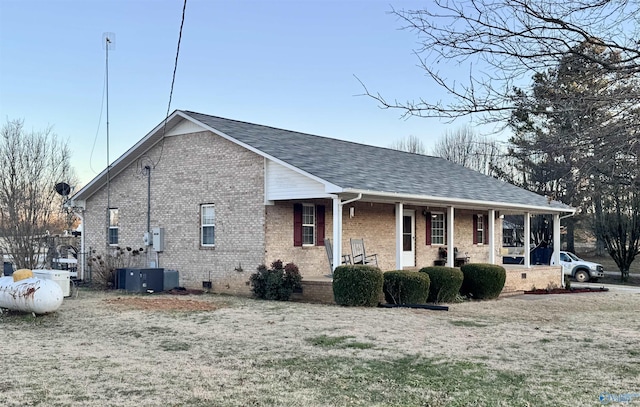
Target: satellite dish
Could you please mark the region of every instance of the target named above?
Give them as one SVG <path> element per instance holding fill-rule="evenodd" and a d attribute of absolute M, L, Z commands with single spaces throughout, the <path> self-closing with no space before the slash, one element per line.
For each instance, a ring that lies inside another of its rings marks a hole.
<path fill-rule="evenodd" d="M 61 182 L 56 184 L 54 188 L 58 194 L 59 194 L 64 197 L 68 196 L 70 194 L 71 190 L 71 186 L 65 182 Z"/>

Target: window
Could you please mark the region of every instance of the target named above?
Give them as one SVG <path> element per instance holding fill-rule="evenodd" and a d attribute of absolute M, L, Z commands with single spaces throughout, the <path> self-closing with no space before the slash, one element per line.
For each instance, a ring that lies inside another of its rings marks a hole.
<path fill-rule="evenodd" d="M 446 231 L 445 214 L 443 213 L 431 213 L 431 244 L 436 245 L 445 245 L 445 235 Z"/>
<path fill-rule="evenodd" d="M 109 208 L 109 217 L 108 240 L 108 245 L 118 245 L 119 219 L 118 208 Z"/>
<path fill-rule="evenodd" d="M 480 215 L 476 215 L 476 225 L 475 230 L 476 238 L 474 243 L 477 244 L 484 244 L 484 216 Z"/>
<path fill-rule="evenodd" d="M 293 204 L 294 226 L 294 246 L 323 246 L 325 234 L 325 209 L 324 205 L 304 204 Z"/>
<path fill-rule="evenodd" d="M 482 215 L 473 215 L 473 244 L 483 244 L 487 243 L 487 223 L 486 218 Z"/>
<path fill-rule="evenodd" d="M 315 241 L 315 205 L 303 204 L 302 221 L 302 245 L 314 245 Z"/>
<path fill-rule="evenodd" d="M 201 246 L 208 247 L 213 247 L 215 244 L 215 208 L 213 204 L 202 204 L 201 207 Z"/>

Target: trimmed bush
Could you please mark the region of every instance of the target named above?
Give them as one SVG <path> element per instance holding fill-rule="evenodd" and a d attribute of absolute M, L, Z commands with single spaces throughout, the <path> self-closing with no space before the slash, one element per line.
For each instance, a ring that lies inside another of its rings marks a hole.
<path fill-rule="evenodd" d="M 294 290 L 301 288 L 301 282 L 302 278 L 296 265 L 292 263 L 289 263 L 283 267 L 282 261 L 276 260 L 271 265 L 270 270 L 264 265 L 259 265 L 256 272 L 250 276 L 250 281 L 253 293 L 256 298 L 270 300 L 288 301 Z"/>
<path fill-rule="evenodd" d="M 363 265 L 345 265 L 335 268 L 333 276 L 333 286 L 334 300 L 338 305 L 351 306 L 377 306 L 382 295 L 383 287 L 383 274 L 378 267 Z"/>
<path fill-rule="evenodd" d="M 384 272 L 384 279 L 384 293 L 386 302 L 390 304 L 422 304 L 426 303 L 429 291 L 430 280 L 428 275 L 424 273 L 418 273 L 414 271 L 396 270 Z"/>
<path fill-rule="evenodd" d="M 461 270 L 464 276 L 464 280 L 461 289 L 461 293 L 476 299 L 493 299 L 498 297 L 504 286 L 506 278 L 506 271 L 502 266 L 490 264 L 478 263 L 474 264 L 467 264 L 462 266 Z"/>
<path fill-rule="evenodd" d="M 433 303 L 446 302 L 450 302 L 456 299 L 463 283 L 463 274 L 459 269 L 443 266 L 433 266 L 420 269 L 419 272 L 428 274 L 430 281 L 430 286 L 427 301 Z"/>

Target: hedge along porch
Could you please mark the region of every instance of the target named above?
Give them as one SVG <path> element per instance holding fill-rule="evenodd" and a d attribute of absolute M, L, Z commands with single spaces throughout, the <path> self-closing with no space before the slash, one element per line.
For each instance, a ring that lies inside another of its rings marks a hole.
<path fill-rule="evenodd" d="M 415 268 L 433 264 L 441 247 L 452 254 L 456 246 L 473 261 L 499 262 L 500 213 L 524 214 L 547 213 L 558 217 L 575 212 L 573 208 L 436 157 L 415 154 L 328 138 L 186 111 L 177 110 L 72 197 L 69 203 L 82 218 L 83 254 L 91 247 L 105 249 L 120 246 L 141 247 L 143 235 L 155 228 L 165 228 L 163 249 L 145 246 L 143 257 L 147 264 L 178 270 L 184 287 L 196 287 L 210 275 L 215 287 L 230 293 L 249 293 L 248 276 L 259 263 L 267 264 L 277 259 L 298 264 L 304 277 L 330 273 L 322 236 L 333 241 L 333 265 L 339 265 L 342 254 L 350 254 L 349 238 L 363 238 L 368 253 L 377 253 L 381 269 Z M 553 244 L 559 244 L 559 222 L 554 222 L 558 228 Z M 81 276 L 85 276 L 86 264 L 81 260 Z M 448 256 L 447 262 L 454 264 L 453 256 Z M 525 265 L 531 261 L 525 252 Z M 114 211 L 118 216 L 105 216 Z"/>

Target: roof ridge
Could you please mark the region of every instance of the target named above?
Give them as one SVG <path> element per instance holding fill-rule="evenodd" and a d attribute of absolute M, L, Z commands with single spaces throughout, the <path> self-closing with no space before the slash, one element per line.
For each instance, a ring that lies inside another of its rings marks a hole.
<path fill-rule="evenodd" d="M 369 148 L 375 148 L 397 153 L 401 153 L 416 156 L 429 157 L 446 160 L 441 157 L 428 154 L 423 154 L 394 149 L 389 147 L 384 147 L 347 140 L 340 139 L 332 137 L 318 135 L 299 131 L 286 129 L 272 126 L 249 122 L 242 120 L 233 119 L 186 110 L 179 110 L 186 114 L 194 114 L 208 117 L 216 119 L 224 120 L 248 125 L 296 134 L 331 140 L 354 145 L 363 146 Z"/>

